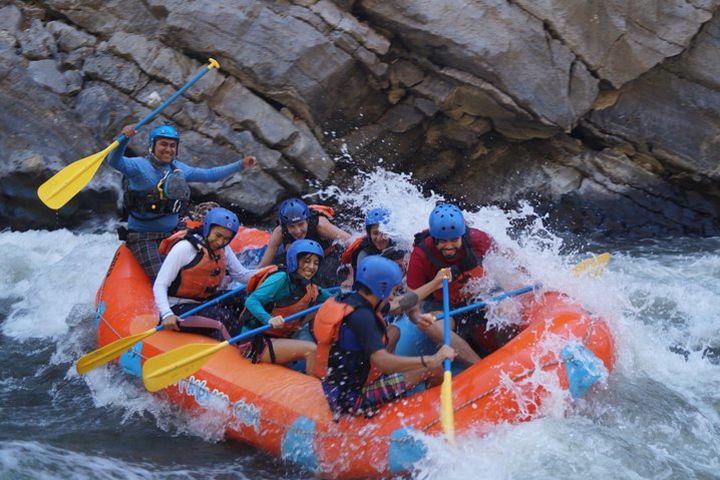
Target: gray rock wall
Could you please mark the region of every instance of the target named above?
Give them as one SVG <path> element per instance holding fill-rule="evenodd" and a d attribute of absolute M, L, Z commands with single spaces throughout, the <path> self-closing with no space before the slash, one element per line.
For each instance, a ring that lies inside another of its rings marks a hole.
<path fill-rule="evenodd" d="M 65 165 L 107 146 L 124 124 L 137 122 L 194 75 L 211 56 L 220 60 L 222 70 L 209 73 L 161 116 L 184 129 L 180 157 L 199 165 L 221 165 L 247 154 L 257 155 L 263 169 L 234 175 L 219 185 L 202 185 L 193 191 L 197 198 L 211 198 L 263 217 L 280 199 L 332 182 L 351 188 L 354 168 L 373 168 L 382 157 L 383 167 L 412 172 L 421 183 L 470 203 L 511 205 L 523 199 L 535 202 L 562 228 L 627 235 L 676 234 L 720 235 L 717 140 L 720 136 L 719 0 L 667 0 L 660 2 L 608 0 L 443 0 L 294 0 L 168 0 L 52 0 L 41 2 L 0 0 L 0 197 L 0 222 L 21 228 L 63 225 L 86 218 L 91 212 L 118 213 L 120 176 L 104 166 L 87 188 L 56 216 L 37 201 L 34 188 Z M 142 154 L 146 136 L 142 134 L 130 144 L 132 152 Z"/>

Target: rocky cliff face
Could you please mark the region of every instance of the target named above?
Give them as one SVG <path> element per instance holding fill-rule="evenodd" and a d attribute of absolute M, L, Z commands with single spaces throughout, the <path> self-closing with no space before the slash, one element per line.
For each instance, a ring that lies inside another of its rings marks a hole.
<path fill-rule="evenodd" d="M 511 2 L 488 0 L 222 0 L 90 0 L 0 1 L 0 196 L 0 222 L 22 228 L 57 226 L 56 213 L 46 210 L 35 197 L 36 186 L 65 165 L 105 147 L 126 123 L 135 123 L 197 72 L 210 56 L 222 63 L 162 114 L 184 130 L 180 157 L 199 165 L 219 165 L 249 153 L 258 156 L 263 169 L 234 175 L 218 187 L 201 187 L 194 194 L 223 201 L 260 216 L 269 213 L 280 198 L 311 190 L 323 181 L 351 185 L 354 168 L 374 168 L 381 157 L 383 167 L 413 172 L 418 182 L 472 204 L 511 204 L 529 198 L 565 228 L 634 235 L 667 234 L 720 235 L 717 140 L 720 136 L 720 18 L 717 0 L 515 0 Z M 86 189 L 59 213 L 62 222 L 82 220 L 90 211 L 111 213 L 119 209 L 120 175 L 104 166 Z M 134 153 L 143 154 L 145 134 L 130 144 Z"/>

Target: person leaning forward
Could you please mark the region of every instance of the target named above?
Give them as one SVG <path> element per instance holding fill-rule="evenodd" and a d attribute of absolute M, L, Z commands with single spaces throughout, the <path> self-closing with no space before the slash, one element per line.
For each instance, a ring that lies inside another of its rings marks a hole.
<path fill-rule="evenodd" d="M 278 225 L 273 231 L 268 242 L 267 248 L 258 266 L 263 267 L 272 264 L 281 246 L 287 250 L 292 242 L 302 239 L 316 240 L 323 248 L 327 256 L 331 252 L 333 243 L 337 241 L 345 243 L 351 238 L 350 234 L 333 225 L 327 217 L 310 208 L 305 202 L 298 198 L 293 198 L 284 201 L 280 206 L 278 212 Z"/>
<path fill-rule="evenodd" d="M 191 166 L 177 159 L 179 148 L 180 135 L 177 129 L 170 125 L 160 125 L 152 129 L 148 139 L 148 152 L 146 157 L 125 157 L 124 153 L 130 138 L 137 134 L 133 125 L 127 125 L 120 131 L 126 138 L 108 157 L 108 163 L 126 177 L 127 181 L 123 202 L 128 214 L 128 232 L 126 243 L 152 282 L 156 278 L 162 262 L 162 258 L 158 250 L 160 242 L 169 236 L 177 228 L 179 221 L 179 213 L 188 202 L 190 193 L 187 182 L 202 182 L 207 183 L 219 181 L 243 169 L 252 167 L 257 164 L 255 157 L 249 156 L 228 165 L 206 169 Z"/>
<path fill-rule="evenodd" d="M 313 322 L 313 333 L 318 342 L 316 366 L 316 373 L 322 380 L 322 387 L 330 407 L 336 415 L 348 413 L 356 415 L 369 415 L 380 405 L 404 396 L 407 391 L 422 381 L 435 385 L 442 380 L 442 363 L 445 358 L 455 358 L 455 350 L 443 345 L 434 355 L 408 357 L 396 355 L 387 350 L 387 326 L 380 312 L 392 292 L 403 281 L 400 267 L 392 260 L 374 255 L 361 260 L 356 277 L 357 293 L 349 293 L 328 300 L 320 309 Z"/>

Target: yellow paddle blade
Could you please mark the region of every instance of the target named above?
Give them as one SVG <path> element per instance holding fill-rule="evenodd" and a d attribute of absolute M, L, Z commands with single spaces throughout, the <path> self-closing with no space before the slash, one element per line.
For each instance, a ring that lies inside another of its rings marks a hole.
<path fill-rule="evenodd" d="M 146 331 L 126 337 L 117 340 L 96 350 L 82 356 L 78 361 L 76 367 L 79 374 L 84 374 L 113 360 L 132 348 L 138 342 L 157 331 L 155 327 Z"/>
<path fill-rule="evenodd" d="M 602 274 L 610 260 L 611 255 L 607 252 L 601 254 L 582 261 L 575 266 L 572 271 L 574 275 L 578 276 L 583 274 L 591 276 L 597 276 Z"/>
<path fill-rule="evenodd" d="M 63 206 L 88 184 L 107 155 L 119 145 L 117 139 L 105 149 L 97 153 L 76 161 L 65 167 L 41 185 L 37 191 L 38 196 L 45 205 L 52 209 L 58 210 Z"/>
<path fill-rule="evenodd" d="M 217 344 L 189 344 L 151 358 L 144 363 L 142 373 L 144 385 L 148 391 L 155 392 L 174 384 L 198 371 L 210 358 L 213 354 L 229 345 L 228 340 Z"/>
<path fill-rule="evenodd" d="M 452 402 L 452 371 L 445 371 L 441 388 L 441 424 L 447 439 L 450 444 L 455 445 L 454 412 Z"/>

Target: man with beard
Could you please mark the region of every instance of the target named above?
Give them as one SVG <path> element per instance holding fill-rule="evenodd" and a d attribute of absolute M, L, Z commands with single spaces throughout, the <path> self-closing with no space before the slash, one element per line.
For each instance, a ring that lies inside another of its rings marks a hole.
<path fill-rule="evenodd" d="M 409 263 L 407 275 L 407 286 L 413 291 L 433 279 L 440 269 L 451 268 L 452 280 L 449 285 L 450 308 L 455 308 L 466 305 L 473 300 L 473 294 L 465 288 L 469 280 L 482 278 L 484 274 L 482 262 L 487 253 L 496 247 L 495 241 L 486 233 L 480 230 L 467 227 L 461 210 L 454 204 L 444 203 L 436 206 L 429 216 L 429 229 L 416 234 L 414 246 Z M 481 359 L 470 344 L 479 349 L 476 339 L 478 326 L 484 331 L 484 319 L 478 319 L 478 313 L 470 313 L 451 319 L 451 346 L 455 349 L 460 360 L 472 364 Z M 443 342 L 443 328 L 442 321 L 430 322 L 418 322 L 418 326 L 435 342 L 439 344 Z M 425 310 L 442 310 L 442 289 L 433 292 L 433 299 L 426 301 Z"/>

